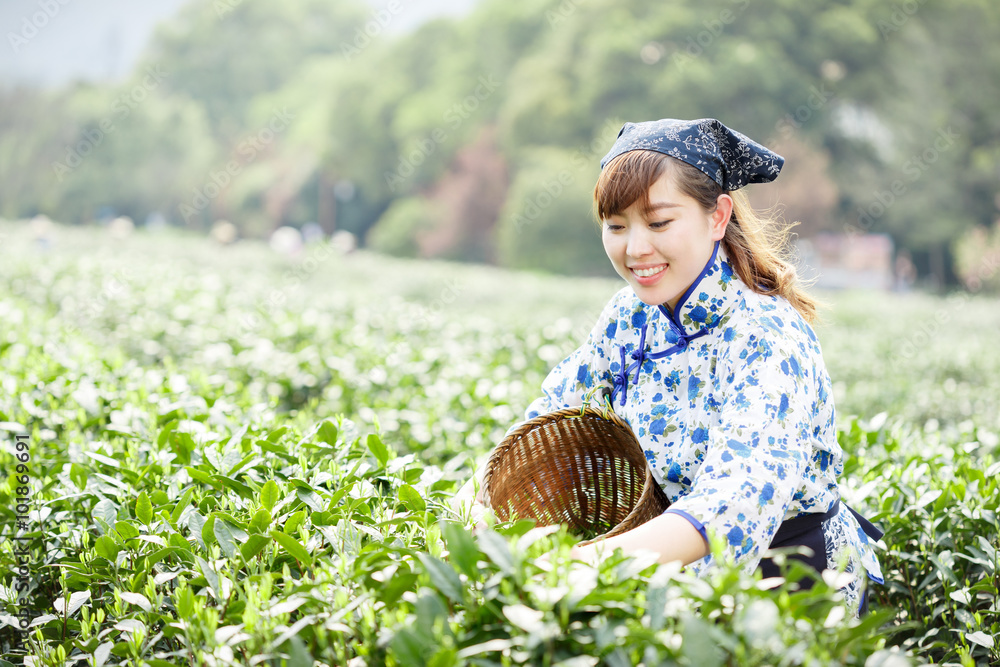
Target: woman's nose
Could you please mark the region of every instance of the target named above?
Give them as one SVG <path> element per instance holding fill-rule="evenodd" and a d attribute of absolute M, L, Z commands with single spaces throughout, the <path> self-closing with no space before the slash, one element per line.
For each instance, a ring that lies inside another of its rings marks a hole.
<path fill-rule="evenodd" d="M 650 254 L 652 251 L 652 246 L 645 229 L 641 228 L 634 228 L 629 231 L 627 246 L 626 251 L 629 256 L 637 258 Z"/>

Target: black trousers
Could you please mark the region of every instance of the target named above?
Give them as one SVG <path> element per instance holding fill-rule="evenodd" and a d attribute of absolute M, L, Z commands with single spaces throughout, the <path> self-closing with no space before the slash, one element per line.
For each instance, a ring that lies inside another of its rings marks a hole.
<path fill-rule="evenodd" d="M 836 516 L 840 509 L 840 500 L 834 503 L 831 509 L 824 513 L 815 513 L 787 520 L 781 524 L 772 541 L 770 548 L 777 548 L 799 546 L 806 546 L 813 552 L 811 556 L 795 554 L 788 557 L 800 561 L 812 567 L 818 574 L 828 567 L 826 554 L 826 543 L 822 525 L 827 520 Z M 871 538 L 877 541 L 884 534 L 869 521 L 845 504 L 858 521 L 863 531 Z M 769 557 L 761 560 L 759 568 L 764 578 L 782 576 L 778 567 Z M 802 589 L 810 589 L 816 580 L 812 577 L 808 577 L 797 582 Z M 860 602 L 860 614 L 864 615 L 868 610 L 867 590 Z"/>

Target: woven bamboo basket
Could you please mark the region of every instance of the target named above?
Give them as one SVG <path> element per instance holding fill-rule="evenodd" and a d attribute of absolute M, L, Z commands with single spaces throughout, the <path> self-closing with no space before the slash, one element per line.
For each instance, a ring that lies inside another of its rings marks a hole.
<path fill-rule="evenodd" d="M 566 523 L 571 532 L 582 537 L 585 544 L 628 531 L 662 514 L 669 506 L 669 500 L 649 470 L 644 452 L 629 426 L 612 411 L 603 412 L 589 406 L 563 409 L 529 420 L 507 436 L 492 452 L 483 477 L 484 502 L 503 522 L 515 518 L 533 518 L 539 526 Z"/>

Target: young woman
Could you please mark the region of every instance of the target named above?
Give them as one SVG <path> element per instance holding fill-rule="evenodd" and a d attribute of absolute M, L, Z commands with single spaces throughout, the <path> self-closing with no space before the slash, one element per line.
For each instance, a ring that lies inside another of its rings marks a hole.
<path fill-rule="evenodd" d="M 724 538 L 728 554 L 749 572 L 760 567 L 766 577 L 779 574 L 775 565 L 761 556 L 769 547 L 806 545 L 814 555 L 803 559 L 818 570 L 843 566 L 852 576 L 843 590 L 848 606 L 860 613 L 864 606 L 865 576 L 882 584 L 882 575 L 872 545 L 882 534 L 839 500 L 838 480 L 844 458 L 836 437 L 832 388 L 817 339 L 810 325 L 816 305 L 796 282 L 794 269 L 779 257 L 783 236 L 751 209 L 742 186 L 774 180 L 784 163 L 781 157 L 714 119 L 664 120 L 625 125 L 604 160 L 594 194 L 605 250 L 615 269 L 629 283 L 610 300 L 585 343 L 553 369 L 542 385 L 542 395 L 527 408 L 526 419 L 608 395 L 615 411 L 629 423 L 645 451 L 649 467 L 673 504 L 663 515 L 631 531 L 573 551 L 576 557 L 591 558 L 599 549 L 654 550 L 663 562 L 679 560 L 700 574 L 713 565 L 706 538 L 709 530 Z"/>

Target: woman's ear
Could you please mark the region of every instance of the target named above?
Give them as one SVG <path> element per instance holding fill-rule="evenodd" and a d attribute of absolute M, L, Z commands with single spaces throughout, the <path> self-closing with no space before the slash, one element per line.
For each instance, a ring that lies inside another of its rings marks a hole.
<path fill-rule="evenodd" d="M 733 211 L 734 203 L 730 195 L 726 194 L 720 194 L 717 199 L 715 211 L 711 214 L 711 222 L 712 240 L 716 241 L 720 240 L 725 236 L 725 232 Z"/>

